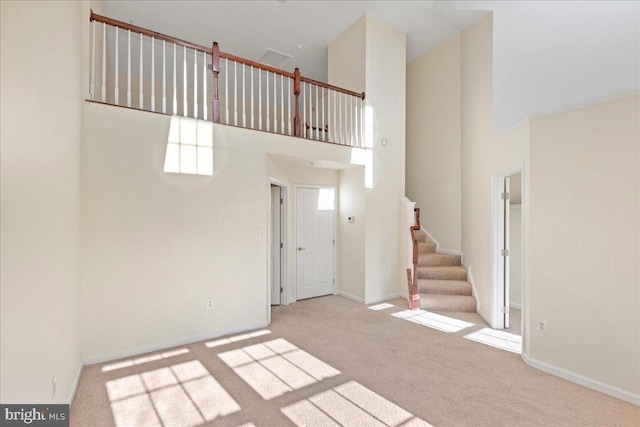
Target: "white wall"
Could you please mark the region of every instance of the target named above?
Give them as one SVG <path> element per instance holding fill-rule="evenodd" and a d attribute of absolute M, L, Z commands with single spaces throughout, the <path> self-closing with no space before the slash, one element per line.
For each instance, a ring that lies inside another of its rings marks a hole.
<path fill-rule="evenodd" d="M 70 403 L 80 367 L 79 280 L 79 206 L 82 81 L 82 29 L 84 5 L 80 2 L 4 2 L 0 3 L 1 31 L 0 87 L 1 91 L 0 121 L 1 143 L 1 209 L 0 218 L 1 263 L 0 276 L 1 289 L 0 402 L 5 403 Z M 57 394 L 52 398 L 52 378 L 57 377 Z"/>
<path fill-rule="evenodd" d="M 461 167 L 460 163 L 461 129 L 460 113 L 461 99 L 461 37 L 457 37 L 443 45 L 430 51 L 407 65 L 407 103 L 406 194 L 421 210 L 421 221 L 424 228 L 439 241 L 441 248 L 460 251 L 461 247 Z"/>
<path fill-rule="evenodd" d="M 372 138 L 373 164 L 373 188 L 366 190 L 364 227 L 365 241 L 364 252 L 365 264 L 365 302 L 372 302 L 395 296 L 406 289 L 406 276 L 402 277 L 399 256 L 401 238 L 398 221 L 399 215 L 399 199 L 405 195 L 405 145 L 406 35 L 371 15 L 366 15 L 329 44 L 329 83 L 340 86 L 349 83 L 356 91 L 364 81 L 366 96 L 366 105 L 372 109 L 375 120 Z M 384 138 L 390 143 L 385 147 L 379 142 Z M 342 223 L 346 218 L 341 218 L 341 230 L 349 225 Z"/>
<path fill-rule="evenodd" d="M 529 301 L 531 336 L 529 357 L 590 380 L 590 386 L 606 385 L 609 392 L 616 389 L 628 397 L 635 394 L 636 403 L 640 402 L 640 276 L 638 271 L 640 214 L 639 157 L 640 152 L 639 97 L 634 96 L 536 120 L 531 123 L 531 165 L 529 262 L 525 301 Z M 547 333 L 534 332 L 536 319 L 547 320 Z"/>

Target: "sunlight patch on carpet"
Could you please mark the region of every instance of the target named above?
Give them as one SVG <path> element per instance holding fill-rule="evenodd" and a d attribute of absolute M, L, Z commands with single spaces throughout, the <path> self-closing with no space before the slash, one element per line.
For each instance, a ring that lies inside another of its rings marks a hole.
<path fill-rule="evenodd" d="M 425 326 L 448 333 L 455 333 L 475 325 L 472 323 L 423 310 L 405 310 L 403 311 L 390 314 L 392 316 Z"/>
<path fill-rule="evenodd" d="M 499 330 L 495 330 L 490 328 L 484 328 L 482 329 L 465 335 L 464 338 L 487 345 L 519 354 L 522 354 L 522 337 L 514 334 Z"/>
<path fill-rule="evenodd" d="M 121 378 L 106 382 L 106 386 L 116 426 L 151 426 L 174 425 L 195 426 L 240 411 L 240 407 L 224 388 L 213 377 L 199 360 L 192 361 Z"/>
<path fill-rule="evenodd" d="M 106 372 L 142 364 L 172 357 L 184 354 L 189 353 L 189 349 L 183 348 L 181 349 L 173 350 L 165 352 L 153 354 L 136 358 L 109 364 L 105 365 L 101 368 L 102 372 Z"/>
<path fill-rule="evenodd" d="M 389 308 L 396 307 L 392 304 L 386 303 L 383 303 L 379 304 L 366 307 L 371 310 L 377 311 Z"/>
<path fill-rule="evenodd" d="M 208 348 L 212 348 L 228 344 L 262 336 L 267 335 L 272 333 L 267 329 L 233 336 L 212 341 L 205 343 Z"/>
<path fill-rule="evenodd" d="M 420 419 L 415 418 L 412 414 L 355 381 L 350 381 L 300 401 L 284 407 L 280 410 L 297 426 L 321 425 L 326 426 L 353 426 L 357 425 L 368 426 L 395 427 L 395 426 L 428 427 L 432 425 Z"/>
<path fill-rule="evenodd" d="M 265 400 L 270 400 L 291 391 L 300 389 L 323 380 L 340 374 L 340 372 L 324 362 L 297 347 L 284 339 L 280 338 L 262 343 L 248 346 L 218 354 L 219 358 L 223 361 L 258 394 Z"/>

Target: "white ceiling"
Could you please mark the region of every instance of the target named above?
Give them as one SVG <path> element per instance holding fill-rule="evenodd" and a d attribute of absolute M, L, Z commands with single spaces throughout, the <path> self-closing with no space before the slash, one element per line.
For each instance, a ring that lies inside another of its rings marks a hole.
<path fill-rule="evenodd" d="M 223 51 L 256 61 L 270 48 L 292 55 L 294 59 L 285 67 L 289 72 L 299 67 L 303 76 L 327 82 L 327 45 L 363 15 L 370 14 L 407 33 L 407 60 L 411 61 L 429 50 L 442 44 L 485 16 L 487 12 L 476 10 L 451 10 L 452 2 L 428 1 L 305 1 L 301 0 L 217 1 L 139 1 L 105 0 L 105 12 L 107 16 L 169 35 L 207 46 L 216 40 Z"/>

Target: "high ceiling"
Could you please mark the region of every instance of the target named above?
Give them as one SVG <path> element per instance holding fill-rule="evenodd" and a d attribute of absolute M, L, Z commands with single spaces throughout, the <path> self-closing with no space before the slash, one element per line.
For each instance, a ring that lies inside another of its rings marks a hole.
<path fill-rule="evenodd" d="M 105 0 L 105 12 L 107 16 L 169 35 L 207 46 L 216 41 L 220 44 L 221 50 L 253 60 L 259 60 L 268 48 L 294 56 L 285 69 L 291 71 L 298 66 L 304 76 L 323 81 L 327 79 L 327 45 L 363 15 L 370 14 L 407 33 L 407 60 L 411 61 L 431 49 L 438 46 L 459 34 L 464 29 L 481 19 L 488 12 L 475 10 L 461 10 L 453 4 L 461 2 L 417 1 L 310 1 L 296 0 L 222 1 L 141 1 Z"/>

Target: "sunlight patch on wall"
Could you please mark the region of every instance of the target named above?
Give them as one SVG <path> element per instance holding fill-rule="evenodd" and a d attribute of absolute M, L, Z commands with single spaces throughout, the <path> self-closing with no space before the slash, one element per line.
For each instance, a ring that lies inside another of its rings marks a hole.
<path fill-rule="evenodd" d="M 412 414 L 355 381 L 351 381 L 287 406 L 280 410 L 297 426 L 321 425 L 326 426 L 349 426 L 353 425 L 390 427 L 401 426 L 427 427 L 431 426 L 430 424 L 412 415 Z"/>
<path fill-rule="evenodd" d="M 320 188 L 319 191 L 317 206 L 317 209 L 321 211 L 331 211 L 335 210 L 335 189 L 331 188 Z"/>
<path fill-rule="evenodd" d="M 107 393 L 110 401 L 115 423 L 118 426 L 158 425 L 198 425 L 240 411 L 240 407 L 235 401 L 198 360 L 191 361 L 106 382 Z"/>
<path fill-rule="evenodd" d="M 501 330 L 497 330 L 489 328 L 483 328 L 483 329 L 470 333 L 464 337 L 470 340 L 515 353 L 520 354 L 522 353 L 522 337 L 517 335 L 506 332 Z"/>
<path fill-rule="evenodd" d="M 222 360 L 257 393 L 265 400 L 270 400 L 291 391 L 300 389 L 323 380 L 341 374 L 339 371 L 299 348 L 284 339 L 281 338 L 218 354 L 218 357 Z"/>
<path fill-rule="evenodd" d="M 373 150 L 353 147 L 351 150 L 351 158 L 350 163 L 353 165 L 363 165 L 365 168 L 365 188 L 373 188 Z"/>
<path fill-rule="evenodd" d="M 443 332 L 452 333 L 458 332 L 474 325 L 473 323 L 467 322 L 457 319 L 423 310 L 406 310 L 390 314 L 392 316 L 435 329 L 439 330 Z"/>
<path fill-rule="evenodd" d="M 164 166 L 164 172 L 169 173 L 174 173 L 204 175 L 213 176 L 213 124 L 212 122 L 176 116 L 172 116 L 171 120 Z"/>

